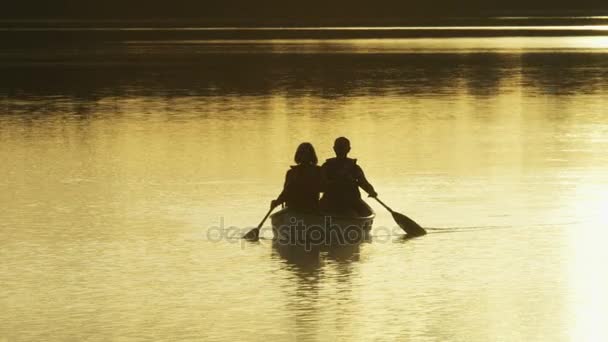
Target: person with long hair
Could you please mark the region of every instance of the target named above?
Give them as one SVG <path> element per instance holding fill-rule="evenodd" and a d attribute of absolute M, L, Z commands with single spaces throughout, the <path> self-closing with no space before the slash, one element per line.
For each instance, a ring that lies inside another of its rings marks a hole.
<path fill-rule="evenodd" d="M 304 212 L 315 212 L 319 210 L 319 199 L 322 188 L 322 174 L 321 169 L 318 165 L 318 159 L 313 145 L 305 141 L 299 145 L 295 153 L 294 160 L 296 164 L 287 171 L 283 190 L 277 198 L 271 202 L 271 207 L 275 207 L 285 203 L 288 208 Z"/>

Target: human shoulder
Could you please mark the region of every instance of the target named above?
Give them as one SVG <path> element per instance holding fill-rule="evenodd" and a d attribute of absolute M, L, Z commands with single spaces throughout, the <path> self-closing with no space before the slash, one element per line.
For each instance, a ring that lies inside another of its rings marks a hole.
<path fill-rule="evenodd" d="M 310 169 L 310 173 L 316 177 L 320 176 L 323 172 L 323 168 L 321 166 L 317 165 L 311 165 Z"/>
<path fill-rule="evenodd" d="M 304 172 L 304 173 L 312 171 L 318 171 L 322 168 L 318 165 L 294 165 L 289 167 L 291 168 L 287 170 L 287 174 L 293 174 L 300 173 Z"/>
<path fill-rule="evenodd" d="M 360 170 L 361 170 L 361 166 L 357 163 L 359 161 L 356 159 L 351 159 L 352 163 L 352 165 L 355 169 Z"/>
<path fill-rule="evenodd" d="M 292 176 L 298 172 L 298 165 L 293 165 L 287 170 L 286 175 L 288 177 Z"/>
<path fill-rule="evenodd" d="M 335 160 L 336 162 L 337 158 L 328 158 L 326 160 L 321 167 L 326 168 L 324 167 L 329 167 L 335 164 Z"/>

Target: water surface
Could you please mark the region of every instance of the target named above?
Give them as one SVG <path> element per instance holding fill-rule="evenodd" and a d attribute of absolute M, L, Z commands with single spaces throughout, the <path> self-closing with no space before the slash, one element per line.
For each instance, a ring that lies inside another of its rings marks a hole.
<path fill-rule="evenodd" d="M 12 44 L 0 50 L 0 243 L 0 284 L 0 341 L 118 340 L 353 340 L 488 341 L 554 340 L 598 341 L 607 339 L 608 275 L 605 271 L 608 192 L 608 43 L 603 36 L 515 37 L 490 38 L 469 36 L 386 39 L 192 39 L 118 40 L 49 46 Z M 429 228 L 429 236 L 407 241 L 378 204 L 373 241 L 361 245 L 307 253 L 275 248 L 269 239 L 253 244 L 215 234 L 256 225 L 279 190 L 297 144 L 312 141 L 322 159 L 331 157 L 331 141 L 342 134 L 352 139 L 353 152 L 384 201 Z"/>

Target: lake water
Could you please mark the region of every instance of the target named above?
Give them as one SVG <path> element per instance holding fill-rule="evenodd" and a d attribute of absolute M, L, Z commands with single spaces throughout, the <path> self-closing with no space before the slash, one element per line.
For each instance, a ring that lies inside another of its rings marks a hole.
<path fill-rule="evenodd" d="M 198 340 L 367 341 L 374 340 L 459 341 L 604 341 L 608 339 L 608 251 L 605 246 L 608 233 L 608 35 L 524 36 L 501 31 L 501 37 L 456 36 L 327 38 L 317 36 L 233 39 L 185 36 L 152 39 L 158 32 L 116 40 L 120 32 L 85 43 L 81 35 L 78 40 L 13 40 L 0 49 L 0 312 L 0 341 L 95 341 Z M 321 159 L 332 157 L 331 142 L 341 134 L 350 138 L 355 156 L 384 201 L 428 228 L 429 235 L 407 241 L 382 206 L 370 203 L 378 213 L 370 243 L 307 253 L 274 248 L 267 230 L 259 243 L 247 243 L 234 236 L 257 224 L 280 191 L 284 174 L 300 141 L 313 142 Z"/>

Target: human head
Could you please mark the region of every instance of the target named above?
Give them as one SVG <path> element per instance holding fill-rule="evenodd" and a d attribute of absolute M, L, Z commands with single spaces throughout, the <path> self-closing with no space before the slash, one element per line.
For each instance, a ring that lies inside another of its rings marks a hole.
<path fill-rule="evenodd" d="M 339 137 L 335 140 L 333 149 L 336 154 L 337 157 L 345 158 L 350 151 L 350 142 L 347 138 L 343 137 Z"/>
<path fill-rule="evenodd" d="M 304 142 L 299 145 L 296 151 L 294 158 L 295 163 L 299 165 L 306 164 L 313 165 L 317 165 L 318 159 L 313 145 L 307 142 Z"/>

